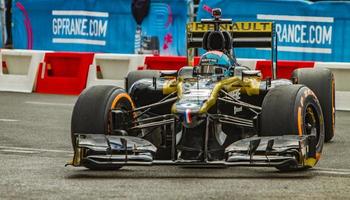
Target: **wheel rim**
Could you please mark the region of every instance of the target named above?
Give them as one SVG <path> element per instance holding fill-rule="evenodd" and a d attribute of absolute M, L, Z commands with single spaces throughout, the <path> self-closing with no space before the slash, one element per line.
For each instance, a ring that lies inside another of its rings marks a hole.
<path fill-rule="evenodd" d="M 318 116 L 315 108 L 311 105 L 310 105 L 306 108 L 306 112 L 304 118 L 304 126 L 305 134 L 308 135 L 315 135 L 317 139 L 317 141 L 319 141 L 320 133 L 320 125 Z"/>
<path fill-rule="evenodd" d="M 110 110 L 114 110 L 116 109 L 124 111 L 130 111 L 134 109 L 135 109 L 134 103 L 132 101 L 129 95 L 125 93 L 121 93 L 115 97 L 111 105 L 111 106 Z M 112 114 L 113 113 L 109 112 L 108 121 L 108 133 L 111 134 L 112 132 L 111 128 L 112 120 Z M 130 121 L 134 121 L 133 120 L 135 117 L 135 113 L 134 113 L 130 115 Z"/>

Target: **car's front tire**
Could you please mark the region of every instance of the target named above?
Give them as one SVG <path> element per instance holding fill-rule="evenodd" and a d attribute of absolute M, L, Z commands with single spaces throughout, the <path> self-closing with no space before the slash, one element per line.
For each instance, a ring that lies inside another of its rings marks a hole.
<path fill-rule="evenodd" d="M 306 68 L 304 69 L 296 69 L 292 75 L 292 79 L 298 84 L 302 84 L 308 87 L 314 92 L 318 99 L 320 103 L 322 110 L 324 118 L 325 130 L 325 142 L 329 142 L 334 137 L 335 131 L 335 84 L 334 77 L 331 71 L 327 69 Z"/>
<path fill-rule="evenodd" d="M 79 97 L 74 107 L 72 115 L 71 124 L 71 137 L 74 150 L 76 146 L 76 140 L 75 133 L 92 134 L 103 134 L 107 135 L 112 133 L 111 126 L 111 109 L 115 109 L 115 108 L 127 110 L 132 110 L 134 107 L 133 103 L 129 95 L 122 89 L 118 87 L 102 85 L 103 86 L 93 86 L 84 90 Z M 97 170 L 109 170 L 118 169 L 122 166 L 113 167 L 105 166 L 101 166 L 95 165 L 91 163 L 84 163 L 84 166 L 90 169 Z"/>
<path fill-rule="evenodd" d="M 261 126 L 260 135 L 263 136 L 301 135 L 315 135 L 317 140 L 316 149 L 316 163 L 321 155 L 324 142 L 324 125 L 322 111 L 318 100 L 315 94 L 308 88 L 302 85 L 286 85 L 274 88 L 269 91 L 263 100 L 261 116 Z M 297 167 L 299 166 L 288 163 L 289 164 L 277 167 L 281 171 L 301 169 Z"/>

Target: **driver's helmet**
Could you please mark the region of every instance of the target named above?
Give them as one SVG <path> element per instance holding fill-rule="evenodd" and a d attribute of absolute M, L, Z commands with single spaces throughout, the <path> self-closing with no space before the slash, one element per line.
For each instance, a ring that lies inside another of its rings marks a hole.
<path fill-rule="evenodd" d="M 225 54 L 223 52 L 217 51 L 209 51 L 207 52 L 201 56 L 199 66 L 199 73 L 203 74 L 212 75 L 225 75 L 225 76 L 229 75 L 229 69 L 232 65 L 230 58 Z"/>

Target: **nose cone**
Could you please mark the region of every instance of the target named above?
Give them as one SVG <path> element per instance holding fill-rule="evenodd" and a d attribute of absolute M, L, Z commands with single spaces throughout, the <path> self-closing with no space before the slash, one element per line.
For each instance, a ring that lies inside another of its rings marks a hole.
<path fill-rule="evenodd" d="M 202 115 L 201 111 L 203 106 L 210 96 L 214 85 L 211 79 L 207 78 L 201 78 L 203 79 L 191 80 L 187 80 L 180 84 L 180 89 L 178 89 L 178 100 L 174 104 L 172 108 L 172 113 L 178 115 L 182 120 L 183 118 L 184 123 L 191 124 L 195 124 L 196 119 L 203 118 L 199 115 Z"/>
<path fill-rule="evenodd" d="M 175 106 L 177 115 L 178 114 L 185 114 L 187 112 L 191 112 L 189 113 L 194 114 L 198 113 L 201 107 L 201 103 L 197 102 L 191 102 L 183 100 L 179 100 L 181 101 L 176 102 L 174 106 Z"/>
<path fill-rule="evenodd" d="M 191 102 L 183 100 L 181 102 L 181 100 L 174 104 L 175 112 L 174 114 L 177 114 L 181 120 L 184 127 L 189 128 L 193 128 L 197 126 L 203 119 L 199 113 L 199 111 L 202 105 L 202 102 Z"/>

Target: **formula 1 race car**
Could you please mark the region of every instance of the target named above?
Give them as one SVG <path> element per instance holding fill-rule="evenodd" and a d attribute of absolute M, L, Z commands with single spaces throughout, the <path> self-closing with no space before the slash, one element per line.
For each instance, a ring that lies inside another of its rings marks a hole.
<path fill-rule="evenodd" d="M 330 141 L 334 134 L 335 115 L 334 102 L 334 79 L 332 73 L 325 69 L 298 69 L 293 72 L 291 80 L 276 78 L 277 67 L 276 56 L 277 48 L 273 22 L 234 22 L 230 19 L 221 19 L 221 9 L 213 9 L 213 19 L 206 19 L 187 24 L 187 47 L 190 53 L 192 48 L 202 48 L 207 51 L 202 55 L 198 66 L 186 66 L 175 72 L 168 72 L 144 70 L 130 72 L 126 79 L 126 90 L 112 86 L 93 86 L 82 92 L 75 105 L 72 116 L 71 135 L 75 158 L 68 164 L 75 166 L 83 166 L 90 169 L 109 170 L 131 165 L 174 165 L 199 167 L 212 166 L 222 167 L 231 166 L 271 166 L 283 171 L 312 168 L 320 158 L 324 142 Z M 238 64 L 233 53 L 233 47 L 271 48 L 273 76 L 262 80 L 260 72 Z M 190 63 L 193 57 L 189 54 Z"/>

